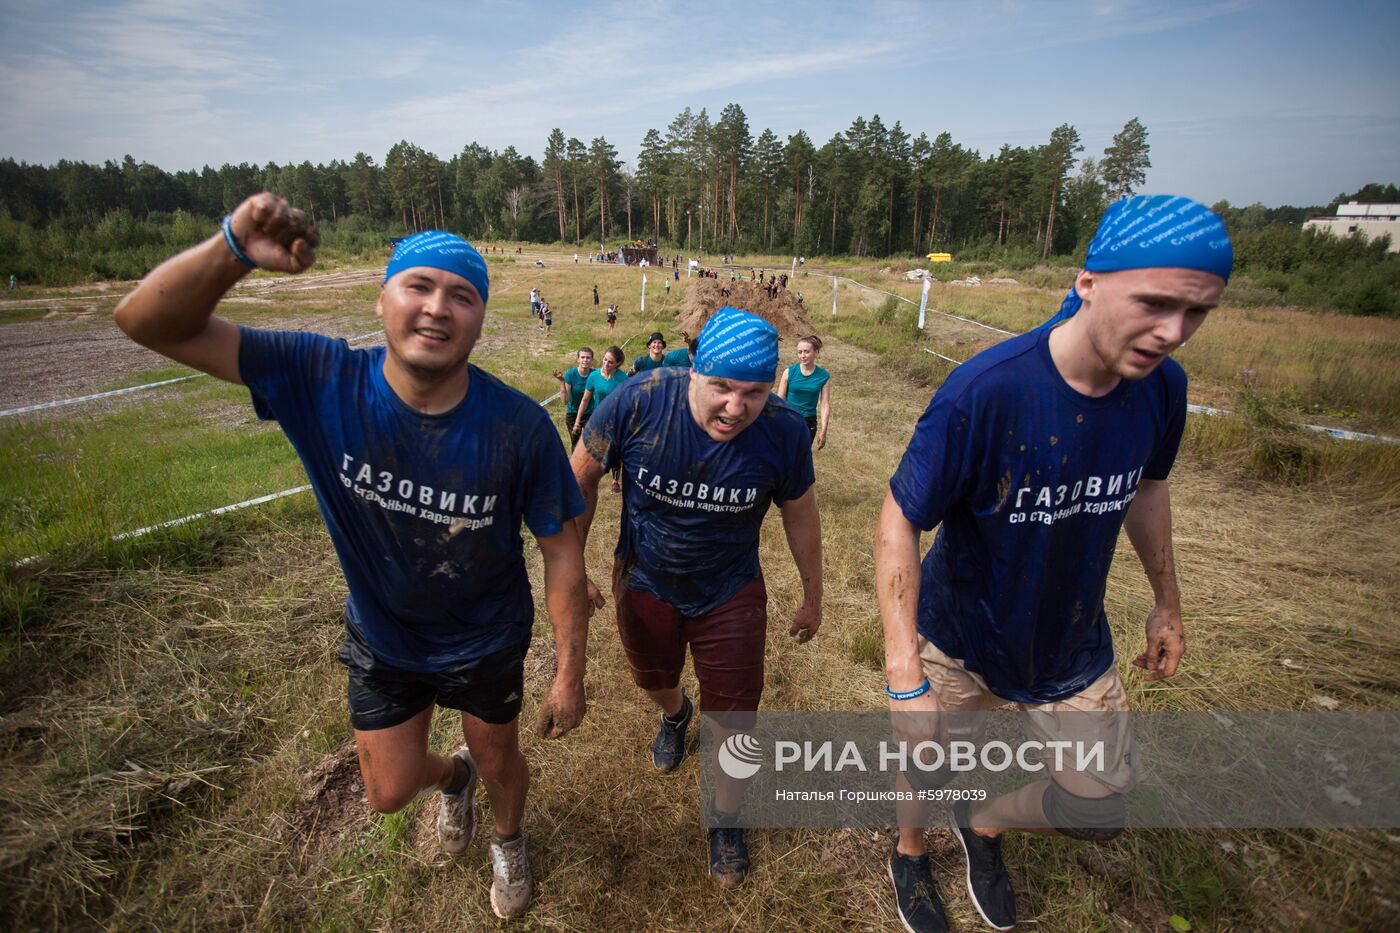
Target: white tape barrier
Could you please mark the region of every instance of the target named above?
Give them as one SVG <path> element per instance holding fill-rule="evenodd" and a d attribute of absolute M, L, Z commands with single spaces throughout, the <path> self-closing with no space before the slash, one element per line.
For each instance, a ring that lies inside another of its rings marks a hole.
<path fill-rule="evenodd" d="M 1290 423 L 1295 427 L 1327 435 L 1337 439 L 1353 441 L 1386 443 L 1400 445 L 1400 438 L 1356 432 L 1320 425 L 1304 423 Z M 1188 412 L 1209 416 L 1229 416 L 1231 412 L 1213 407 L 1187 404 Z M 960 362 L 928 348 L 924 348 L 924 352 L 934 355 L 955 365 L 961 365 Z"/>
<path fill-rule="evenodd" d="M 303 492 L 312 488 L 309 484 L 202 512 L 133 530 L 113 535 L 111 541 L 117 541 L 140 537 L 155 531 L 185 524 L 206 517 L 228 513 L 279 499 Z"/>
<path fill-rule="evenodd" d="M 51 409 L 79 403 L 127 394 L 195 379 L 205 375 L 203 372 L 132 387 L 32 405 L 0 410 L 0 417 L 17 415 L 37 411 Z"/>
<path fill-rule="evenodd" d="M 1009 331 L 972 319 L 934 308 L 932 308 L 933 313 L 945 316 L 1007 336 L 1017 336 L 1014 332 Z M 917 306 L 918 303 L 906 297 L 868 285 L 846 276 L 846 281 L 861 288 L 889 296 L 909 304 Z M 823 275 L 828 275 L 836 280 L 842 277 L 814 271 L 808 274 Z"/>
<path fill-rule="evenodd" d="M 206 376 L 204 372 L 126 388 L 8 409 L 0 410 L 0 417 L 16 415 L 45 410 L 111 397 L 124 395 L 178 383 Z M 375 331 L 349 338 L 346 342 L 351 344 L 364 340 L 382 336 L 383 331 Z"/>
<path fill-rule="evenodd" d="M 204 518 L 232 512 L 284 498 L 310 490 L 312 486 L 308 484 L 205 511 L 113 535 L 110 541 L 118 541 L 136 538 L 161 530 L 181 525 Z M 42 555 L 33 555 L 16 561 L 14 566 L 24 566 L 39 560 Z M 546 407 L 560 397 L 561 392 L 556 393 L 538 402 L 541 407 Z"/>

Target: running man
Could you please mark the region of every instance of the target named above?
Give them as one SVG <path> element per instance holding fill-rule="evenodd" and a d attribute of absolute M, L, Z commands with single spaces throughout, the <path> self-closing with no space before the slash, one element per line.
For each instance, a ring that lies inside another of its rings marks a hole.
<path fill-rule="evenodd" d="M 803 599 L 787 632 L 805 644 L 817 631 L 821 621 L 822 579 L 820 530 L 809 438 L 798 414 L 770 394 L 777 364 L 777 332 L 766 321 L 730 306 L 717 311 L 701 333 L 693 370 L 662 368 L 629 381 L 599 406 L 571 460 L 587 505 L 578 525 L 585 540 L 597 505 L 597 487 L 604 472 L 620 465 L 627 478 L 612 580 L 619 632 L 636 683 L 660 709 L 660 726 L 650 751 L 654 767 L 669 773 L 681 765 L 694 706 L 679 685 L 688 643 L 701 690 L 700 707 L 706 713 L 755 712 L 763 690 L 767 598 L 758 553 L 759 533 L 770 503 L 779 505 L 787 539 L 802 581 Z M 717 828 L 710 830 L 710 874 L 722 887 L 736 885 L 747 875 L 749 860 L 744 830 L 733 827 L 743 787 L 719 785 L 716 796 Z M 593 606 L 603 605 L 596 586 L 589 584 Z"/>
<path fill-rule="evenodd" d="M 575 430 L 575 424 L 586 426 L 587 421 L 596 406 L 590 397 L 587 409 L 581 409 L 588 378 L 592 371 L 593 349 L 584 346 L 577 351 L 576 366 L 562 373 L 557 371 L 553 374 L 560 384 L 560 391 L 565 407 L 565 413 L 563 421 L 565 433 L 571 437 L 570 449 L 578 443 L 579 432 Z"/>
<path fill-rule="evenodd" d="M 664 366 L 664 352 L 667 345 L 663 335 L 658 331 L 652 333 L 648 339 L 646 355 L 640 355 L 635 359 L 629 375 L 636 375 L 652 369 Z"/>
<path fill-rule="evenodd" d="M 824 449 L 830 417 L 830 377 L 828 371 L 815 364 L 823 343 L 815 334 L 799 339 L 797 346 L 798 363 L 791 365 L 784 370 L 775 393 L 785 399 L 804 416 L 816 449 Z"/>
<path fill-rule="evenodd" d="M 349 670 L 349 708 L 367 799 L 376 812 L 398 812 L 424 792 L 441 791 L 437 833 L 446 852 L 464 852 L 477 823 L 476 787 L 484 781 L 496 824 L 489 846 L 493 868 L 490 903 L 499 918 L 518 916 L 526 907 L 533 887 L 521 825 L 529 780 L 516 729 L 534 610 L 519 527 L 529 525 L 544 556 L 546 598 L 558 659 L 557 675 L 541 706 L 540 731 L 558 737 L 578 725 L 586 711 L 583 688 L 587 615 L 581 544 L 573 519 L 584 507 L 556 433 L 540 405 L 468 362 L 481 331 L 489 292 L 488 268 L 478 252 L 456 235 L 429 230 L 401 241 L 389 261 L 375 313 L 383 323 L 386 347 L 352 351 L 342 339 L 239 327 L 211 313 L 229 289 L 255 267 L 300 274 L 313 264 L 319 236 L 303 212 L 267 192 L 246 199 L 223 223 L 222 232 L 158 266 L 117 307 L 114 320 L 135 342 L 229 382 L 248 386 L 258 417 L 277 420 L 303 460 L 348 586 L 345 641 L 338 658 Z M 428 738 L 435 705 L 460 711 L 466 745 L 450 758 L 429 751 Z"/>
<path fill-rule="evenodd" d="M 1129 707 L 1104 609 L 1105 582 L 1121 528 L 1125 527 L 1152 586 L 1156 604 L 1146 620 L 1146 649 L 1134 661 L 1150 681 L 1174 676 L 1185 647 L 1174 563 L 1168 481 L 1186 420 L 1186 374 L 1169 355 L 1195 332 L 1219 301 L 1232 267 L 1232 247 L 1219 216 L 1192 200 L 1167 196 L 1136 196 L 1113 204 L 1104 214 L 1081 271 L 1060 310 L 1046 325 L 992 347 L 952 371 L 918 422 L 878 519 L 875 543 L 876 584 L 886 638 L 886 662 L 891 714 L 981 710 L 1009 702 L 1039 714 L 1028 719 L 1043 741 L 1069 726 L 1063 711 L 1125 713 Z M 1131 727 L 1124 715 L 1102 716 L 1107 766 L 1096 773 L 1064 771 L 986 802 L 954 805 L 950 824 L 965 853 L 968 891 L 983 918 L 1000 930 L 1015 924 L 1015 898 L 1000 852 L 1002 833 L 1010 828 L 1100 842 L 1115 837 L 1124 827 L 1123 793 L 1133 784 Z M 902 825 L 889 868 L 904 925 L 917 932 L 947 928 L 928 865 L 922 828 Z M 942 525 L 919 570 L 920 532 Z"/>

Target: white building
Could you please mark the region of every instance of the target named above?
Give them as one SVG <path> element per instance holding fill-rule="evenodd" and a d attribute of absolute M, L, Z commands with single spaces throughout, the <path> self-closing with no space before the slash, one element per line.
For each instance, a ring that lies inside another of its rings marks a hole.
<path fill-rule="evenodd" d="M 1400 204 L 1363 204 L 1356 202 L 1338 205 L 1335 216 L 1309 219 L 1304 224 L 1304 229 L 1326 230 L 1338 236 L 1360 235 L 1369 238 L 1388 234 L 1390 238 L 1389 252 L 1400 252 Z"/>

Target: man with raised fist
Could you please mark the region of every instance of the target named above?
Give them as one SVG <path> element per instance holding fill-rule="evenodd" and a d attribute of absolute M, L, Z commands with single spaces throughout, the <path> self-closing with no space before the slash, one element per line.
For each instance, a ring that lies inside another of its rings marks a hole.
<path fill-rule="evenodd" d="M 584 506 L 557 433 L 540 405 L 468 362 L 483 325 L 489 290 L 488 268 L 479 253 L 459 236 L 431 230 L 401 240 L 389 261 L 375 311 L 383 324 L 386 347 L 353 350 L 342 340 L 304 332 L 272 332 L 234 325 L 212 313 L 228 290 L 254 268 L 298 274 L 313 265 L 320 235 L 303 212 L 264 192 L 241 203 L 213 237 L 157 266 L 116 308 L 115 321 L 132 339 L 172 359 L 249 389 L 259 417 L 277 420 L 303 460 L 350 590 L 344 616 L 347 634 L 338 658 L 348 668 L 350 715 L 367 796 L 376 811 L 396 812 L 424 793 L 441 791 L 438 830 L 445 851 L 464 852 L 476 828 L 476 784 L 484 782 L 494 815 L 492 909 L 502 919 L 523 913 L 533 888 L 521 825 L 529 779 L 516 728 L 534 612 L 520 532 L 522 521 L 534 534 L 544 556 L 546 600 L 555 638 L 558 673 L 540 708 L 540 731 L 553 738 L 579 725 L 585 710 L 583 686 L 588 609 L 580 540 L 573 520 Z M 466 746 L 448 758 L 428 749 L 434 706 L 460 711 Z"/>

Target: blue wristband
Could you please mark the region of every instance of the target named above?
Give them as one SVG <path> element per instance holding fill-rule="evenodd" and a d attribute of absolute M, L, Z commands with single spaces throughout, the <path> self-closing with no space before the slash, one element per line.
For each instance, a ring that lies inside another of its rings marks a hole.
<path fill-rule="evenodd" d="M 931 690 L 931 685 L 927 677 L 926 677 L 921 685 L 909 691 L 895 691 L 887 685 L 885 691 L 889 698 L 895 700 L 900 701 L 913 699 L 924 695 Z"/>
<path fill-rule="evenodd" d="M 258 268 L 256 264 L 244 251 L 236 239 L 231 227 L 232 215 L 225 215 L 221 223 L 222 232 L 226 243 L 236 259 L 242 264 L 251 269 Z"/>

